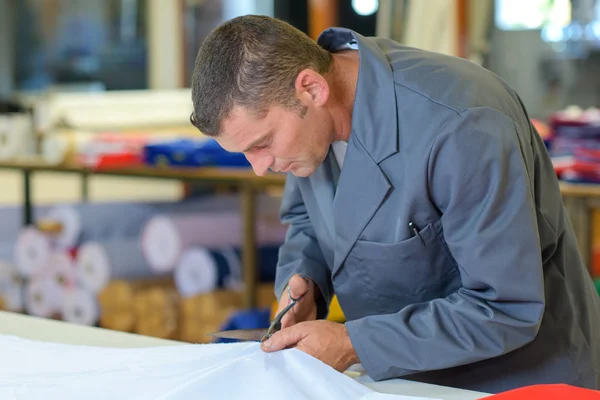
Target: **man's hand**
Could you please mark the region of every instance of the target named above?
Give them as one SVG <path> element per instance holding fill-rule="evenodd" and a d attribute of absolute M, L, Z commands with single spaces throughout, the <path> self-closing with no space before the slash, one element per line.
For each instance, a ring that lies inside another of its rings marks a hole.
<path fill-rule="evenodd" d="M 296 348 L 320 360 L 340 372 L 342 372 L 352 365 L 360 362 L 351 342 L 344 324 L 337 323 L 325 320 L 301 322 L 295 325 L 277 332 L 268 340 L 261 344 L 261 348 L 266 352 L 273 352 L 292 347 Z"/>
<path fill-rule="evenodd" d="M 313 281 L 309 279 L 307 280 L 299 275 L 294 275 L 290 280 L 288 284 L 293 298 L 297 298 L 305 294 L 307 294 L 291 308 L 281 320 L 282 329 L 304 321 L 311 321 L 316 319 L 317 313 L 317 307 L 315 297 L 315 285 Z M 278 305 L 277 314 L 283 310 L 290 302 L 287 286 L 282 295 Z"/>

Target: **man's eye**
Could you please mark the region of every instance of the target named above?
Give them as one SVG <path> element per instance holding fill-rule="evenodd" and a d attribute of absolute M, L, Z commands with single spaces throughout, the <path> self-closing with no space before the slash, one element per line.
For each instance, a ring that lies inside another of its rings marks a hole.
<path fill-rule="evenodd" d="M 259 145 L 256 145 L 255 148 L 261 150 L 259 149 L 263 149 L 267 147 L 268 147 L 269 143 L 270 142 L 266 142 Z"/>

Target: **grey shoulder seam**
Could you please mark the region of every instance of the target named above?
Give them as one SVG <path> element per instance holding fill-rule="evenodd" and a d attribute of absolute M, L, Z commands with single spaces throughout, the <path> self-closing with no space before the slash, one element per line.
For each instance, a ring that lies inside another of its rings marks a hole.
<path fill-rule="evenodd" d="M 472 110 L 476 110 L 480 109 L 485 110 L 489 110 L 502 116 L 508 120 L 517 128 L 518 124 L 513 118 L 509 116 L 505 113 L 504 112 L 493 107 L 485 106 L 474 106 L 465 109 L 460 112 L 459 116 L 463 114 Z"/>
<path fill-rule="evenodd" d="M 425 94 L 417 90 L 402 83 L 398 82 L 394 79 L 394 84 L 400 86 L 417 94 L 427 99 L 433 103 L 434 103 L 448 109 L 449 110 L 459 115 L 462 113 L 458 110 L 448 105 L 433 99 Z"/>

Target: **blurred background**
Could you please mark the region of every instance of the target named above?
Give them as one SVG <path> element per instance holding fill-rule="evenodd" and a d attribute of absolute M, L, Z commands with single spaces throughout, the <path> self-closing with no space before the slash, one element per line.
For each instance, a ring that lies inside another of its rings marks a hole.
<path fill-rule="evenodd" d="M 190 80 L 197 50 L 208 33 L 221 22 L 240 15 L 259 14 L 284 19 L 313 38 L 329 26 L 345 26 L 367 36 L 388 37 L 406 45 L 465 58 L 496 73 L 517 90 L 554 161 L 568 211 L 592 277 L 600 277 L 600 203 L 600 21 L 600 0 L 62 0 L 0 0 L 0 308 L 42 317 L 194 342 L 208 342 L 207 332 L 224 328 L 265 326 L 276 306 L 272 285 L 278 245 L 282 244 L 286 229 L 276 220 L 284 177 L 276 174 L 257 180 L 242 154 L 229 154 L 190 126 Z M 343 321 L 343 314 L 335 302 L 329 319 Z"/>

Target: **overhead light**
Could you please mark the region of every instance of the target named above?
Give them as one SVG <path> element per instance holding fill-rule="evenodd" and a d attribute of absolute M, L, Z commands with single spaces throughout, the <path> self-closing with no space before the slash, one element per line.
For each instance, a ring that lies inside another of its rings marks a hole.
<path fill-rule="evenodd" d="M 352 0 L 352 7 L 356 13 L 362 16 L 366 16 L 374 14 L 378 10 L 379 2 L 378 0 Z"/>

